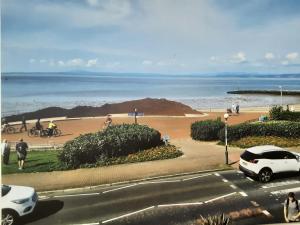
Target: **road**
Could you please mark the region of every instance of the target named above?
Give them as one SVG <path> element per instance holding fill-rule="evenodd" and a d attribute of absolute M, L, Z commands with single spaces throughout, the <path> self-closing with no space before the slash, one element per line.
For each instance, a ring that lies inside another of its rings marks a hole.
<path fill-rule="evenodd" d="M 46 193 L 39 194 L 40 200 L 35 213 L 22 219 L 22 223 L 35 225 L 42 224 L 106 224 L 110 225 L 119 224 L 134 224 L 139 225 L 162 224 L 190 224 L 202 215 L 205 216 L 224 212 L 235 220 L 233 224 L 239 224 L 248 225 L 267 223 L 283 222 L 282 203 L 285 199 L 286 195 L 289 191 L 294 191 L 300 199 L 300 178 L 298 174 L 277 177 L 271 183 L 263 184 L 248 178 L 238 171 L 233 170 L 220 172 L 188 175 L 120 185 L 106 186 L 101 186 L 90 189 L 71 190 L 62 192 Z"/>

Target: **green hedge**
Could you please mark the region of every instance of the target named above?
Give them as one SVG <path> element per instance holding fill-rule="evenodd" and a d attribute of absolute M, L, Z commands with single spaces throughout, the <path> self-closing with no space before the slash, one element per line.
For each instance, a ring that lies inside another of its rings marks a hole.
<path fill-rule="evenodd" d="M 224 121 L 223 123 L 219 117 L 217 120 L 210 120 L 198 121 L 192 124 L 191 127 L 191 137 L 195 140 L 202 140 L 206 141 L 217 140 L 219 131 L 225 126 Z"/>
<path fill-rule="evenodd" d="M 231 141 L 238 140 L 244 137 L 251 136 L 274 136 L 290 138 L 300 138 L 300 123 L 298 122 L 282 121 L 277 121 L 279 122 L 258 123 L 260 122 L 250 123 L 244 123 L 228 127 L 228 141 Z M 224 127 L 219 133 L 219 140 L 224 141 L 225 139 L 225 134 Z"/>
<path fill-rule="evenodd" d="M 130 124 L 124 124 L 122 125 L 117 125 L 109 127 L 103 131 L 99 132 L 82 135 L 70 141 L 65 144 L 62 151 L 59 155 L 59 160 L 65 164 L 69 168 L 77 168 L 84 164 L 91 164 L 103 159 L 122 156 L 126 156 L 133 153 L 153 147 L 155 147 L 161 144 L 161 135 L 159 131 L 142 125 Z"/>
<path fill-rule="evenodd" d="M 300 112 L 294 112 L 287 110 L 282 110 L 284 109 L 280 106 L 275 106 L 269 111 L 270 117 L 273 120 L 283 120 L 292 121 L 296 121 L 300 122 Z"/>

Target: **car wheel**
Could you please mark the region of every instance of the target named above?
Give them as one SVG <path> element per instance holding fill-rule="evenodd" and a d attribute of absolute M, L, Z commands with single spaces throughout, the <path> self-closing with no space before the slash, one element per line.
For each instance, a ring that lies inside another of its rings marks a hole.
<path fill-rule="evenodd" d="M 272 177 L 273 174 L 271 170 L 269 169 L 262 169 L 259 174 L 259 180 L 264 183 L 266 183 L 270 181 Z"/>
<path fill-rule="evenodd" d="M 2 225 L 12 225 L 17 224 L 18 217 L 19 217 L 16 212 L 9 210 L 4 210 L 2 213 Z"/>

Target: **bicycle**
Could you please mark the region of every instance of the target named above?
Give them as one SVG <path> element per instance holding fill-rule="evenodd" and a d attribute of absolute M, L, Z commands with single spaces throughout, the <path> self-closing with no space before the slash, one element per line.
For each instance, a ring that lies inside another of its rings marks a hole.
<path fill-rule="evenodd" d="M 16 133 L 16 128 L 8 124 L 4 124 L 2 127 L 1 132 L 4 133 L 11 134 Z"/>
<path fill-rule="evenodd" d="M 27 131 L 28 136 L 31 137 L 36 137 L 41 136 L 42 132 L 42 130 L 39 130 L 35 128 L 37 127 L 33 127 Z"/>
<path fill-rule="evenodd" d="M 60 129 L 56 128 L 54 128 L 53 131 L 52 135 L 49 135 L 49 129 L 43 130 L 41 132 L 41 137 L 53 136 L 56 137 L 61 136 L 62 133 Z"/>

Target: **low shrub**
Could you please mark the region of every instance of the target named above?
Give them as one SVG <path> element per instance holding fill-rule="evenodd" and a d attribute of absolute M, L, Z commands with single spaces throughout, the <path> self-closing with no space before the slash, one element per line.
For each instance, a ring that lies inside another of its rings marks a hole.
<path fill-rule="evenodd" d="M 201 140 L 206 141 L 217 140 L 218 138 L 218 134 L 221 129 L 224 128 L 225 124 L 224 121 L 223 123 L 219 117 L 217 120 L 210 120 L 198 121 L 192 124 L 191 127 L 191 137 L 195 140 Z"/>
<path fill-rule="evenodd" d="M 83 164 L 92 164 L 103 158 L 110 158 L 124 156 L 143 150 L 158 146 L 162 143 L 160 132 L 146 126 L 134 124 L 125 124 L 121 125 L 117 125 L 109 127 L 103 131 L 82 135 L 70 141 L 65 144 L 62 151 L 58 157 L 60 161 L 64 163 L 70 168 L 77 168 Z"/>
<path fill-rule="evenodd" d="M 298 122 L 282 121 L 278 122 L 273 122 L 261 123 L 257 122 L 253 123 L 244 123 L 228 127 L 228 133 L 227 137 L 229 142 L 236 140 L 238 140 L 244 137 L 251 136 L 274 136 L 290 138 L 299 138 L 300 136 L 300 123 Z M 225 138 L 225 134 L 224 127 L 219 133 L 219 140 L 224 142 Z"/>
<path fill-rule="evenodd" d="M 156 147 L 130 154 L 128 156 L 124 156 L 108 158 L 103 157 L 105 158 L 98 159 L 97 164 L 96 162 L 95 166 L 104 166 L 120 164 L 131 163 L 150 161 L 167 159 L 176 158 L 184 154 L 178 149 L 174 146 L 172 145 L 164 146 L 166 145 L 162 145 L 157 147 Z M 85 165 L 81 167 L 93 167 L 93 165 Z"/>
<path fill-rule="evenodd" d="M 269 111 L 270 117 L 273 120 L 283 120 L 292 121 L 296 121 L 300 122 L 300 112 L 294 112 L 287 109 L 288 110 L 284 110 L 281 106 L 275 106 Z"/>
<path fill-rule="evenodd" d="M 250 137 L 245 137 L 235 141 L 231 142 L 230 145 L 242 148 L 249 148 L 254 146 L 263 145 L 275 145 L 281 147 L 289 147 L 300 146 L 300 138 L 290 138 L 278 137 L 272 136 L 262 137 L 248 136 Z"/>

